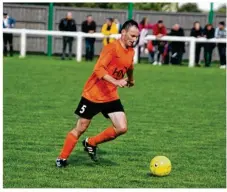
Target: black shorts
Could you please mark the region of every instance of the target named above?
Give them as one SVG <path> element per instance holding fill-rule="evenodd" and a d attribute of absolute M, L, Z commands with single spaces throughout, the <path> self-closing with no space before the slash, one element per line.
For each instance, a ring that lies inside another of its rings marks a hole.
<path fill-rule="evenodd" d="M 109 118 L 108 114 L 114 112 L 124 112 L 124 109 L 122 104 L 121 103 L 120 99 L 108 102 L 102 103 L 95 103 L 83 97 L 82 97 L 80 101 L 76 110 L 75 109 L 75 114 L 76 114 L 81 117 L 87 119 L 91 119 L 96 115 L 101 112 L 104 116 L 104 117 Z"/>

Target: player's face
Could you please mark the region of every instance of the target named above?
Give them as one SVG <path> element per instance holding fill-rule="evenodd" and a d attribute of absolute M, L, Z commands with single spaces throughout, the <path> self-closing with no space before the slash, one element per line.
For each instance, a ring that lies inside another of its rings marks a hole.
<path fill-rule="evenodd" d="M 129 28 L 128 31 L 124 30 L 123 30 L 122 34 L 123 32 L 123 36 L 124 42 L 126 47 L 132 47 L 133 45 L 137 40 L 139 36 L 139 29 L 137 27 L 133 26 Z"/>

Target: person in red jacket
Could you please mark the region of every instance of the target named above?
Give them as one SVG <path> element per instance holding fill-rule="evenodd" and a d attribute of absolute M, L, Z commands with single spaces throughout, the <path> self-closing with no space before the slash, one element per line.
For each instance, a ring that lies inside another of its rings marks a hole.
<path fill-rule="evenodd" d="M 167 30 L 162 20 L 159 20 L 153 27 L 153 36 L 154 34 L 157 38 L 157 41 L 154 41 L 153 44 L 154 44 L 156 48 L 155 49 L 155 58 L 154 65 L 158 65 L 157 64 L 161 65 L 163 61 L 163 57 L 165 46 L 165 42 L 160 40 L 161 38 L 162 37 L 167 34 Z"/>

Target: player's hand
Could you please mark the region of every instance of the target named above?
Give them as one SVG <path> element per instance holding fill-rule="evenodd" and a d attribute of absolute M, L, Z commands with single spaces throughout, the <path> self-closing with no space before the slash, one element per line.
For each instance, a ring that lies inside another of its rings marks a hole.
<path fill-rule="evenodd" d="M 119 79 L 121 80 L 116 80 L 115 83 L 116 86 L 121 87 L 121 88 L 126 86 L 128 84 L 127 79 Z"/>
<path fill-rule="evenodd" d="M 130 87 L 134 86 L 135 82 L 135 80 L 128 80 L 127 82 L 127 86 Z"/>

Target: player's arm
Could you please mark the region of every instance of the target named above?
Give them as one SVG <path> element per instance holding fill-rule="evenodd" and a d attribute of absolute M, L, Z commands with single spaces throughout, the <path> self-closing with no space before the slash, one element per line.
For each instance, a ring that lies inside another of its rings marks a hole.
<path fill-rule="evenodd" d="M 127 73 L 128 81 L 133 81 L 134 80 L 133 75 L 133 69 L 128 69 Z"/>
<path fill-rule="evenodd" d="M 133 60 L 132 58 L 132 63 L 130 67 L 129 68 L 126 73 L 127 73 L 127 86 L 129 87 L 134 86 L 134 82 L 135 83 L 133 74 L 134 68 Z"/>
<path fill-rule="evenodd" d="M 103 79 L 115 85 L 121 87 L 125 87 L 123 86 L 127 85 L 127 81 L 125 79 L 117 80 L 108 74 L 107 69 L 108 65 L 111 61 L 115 55 L 115 49 L 112 47 L 104 47 L 96 64 L 94 69 L 94 73 L 96 74 L 99 79 Z"/>
<path fill-rule="evenodd" d="M 128 88 L 129 87 L 134 86 L 135 80 L 134 82 L 133 71 L 134 69 L 133 68 L 129 68 L 127 72 L 127 78 L 128 76 L 127 83 Z"/>

